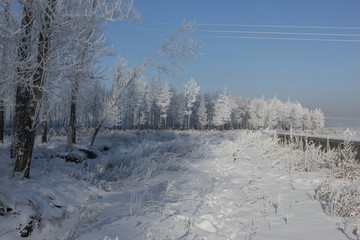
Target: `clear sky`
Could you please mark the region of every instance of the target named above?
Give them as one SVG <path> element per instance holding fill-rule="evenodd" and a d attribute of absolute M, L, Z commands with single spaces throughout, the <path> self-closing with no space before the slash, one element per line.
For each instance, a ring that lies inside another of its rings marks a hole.
<path fill-rule="evenodd" d="M 183 91 L 183 84 L 193 77 L 203 90 L 213 92 L 226 88 L 234 95 L 251 98 L 260 97 L 271 98 L 275 95 L 284 102 L 288 99 L 300 101 L 305 107 L 322 109 L 327 117 L 335 117 L 360 118 L 360 0 L 354 0 L 157 0 L 135 0 L 134 4 L 141 15 L 141 24 L 110 23 L 106 25 L 105 35 L 114 46 L 116 57 L 106 58 L 105 63 L 111 67 L 117 56 L 124 56 L 132 66 L 140 63 L 153 53 L 160 45 L 163 39 L 170 34 L 185 20 L 195 21 L 197 26 L 192 38 L 202 43 L 201 55 L 183 64 L 184 72 L 178 74 L 177 79 L 167 77 L 170 84 Z"/>

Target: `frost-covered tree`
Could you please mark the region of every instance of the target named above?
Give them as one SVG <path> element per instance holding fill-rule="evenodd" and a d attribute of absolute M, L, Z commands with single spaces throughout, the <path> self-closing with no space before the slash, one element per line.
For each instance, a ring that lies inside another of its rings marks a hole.
<path fill-rule="evenodd" d="M 99 121 L 102 114 L 103 106 L 106 95 L 106 89 L 101 85 L 101 80 L 96 80 L 91 84 L 80 89 L 78 99 L 78 108 L 79 124 L 85 127 L 95 127 Z"/>
<path fill-rule="evenodd" d="M 118 104 L 122 111 L 122 115 L 123 115 L 121 120 L 123 129 L 133 129 L 137 128 L 139 124 L 140 110 L 142 104 L 144 103 L 145 85 L 143 77 L 140 77 L 137 81 L 133 81 L 127 88 L 124 92 L 124 97 L 119 100 Z"/>
<path fill-rule="evenodd" d="M 312 111 L 312 117 L 315 130 L 316 129 L 322 129 L 324 126 L 325 118 L 323 113 L 320 109 L 316 109 Z"/>
<path fill-rule="evenodd" d="M 206 103 L 204 97 L 201 95 L 200 94 L 198 100 L 199 102 L 196 114 L 197 116 L 197 124 L 199 129 L 204 129 L 208 123 L 208 118 L 207 114 Z"/>
<path fill-rule="evenodd" d="M 301 105 L 299 102 L 295 102 L 297 103 L 293 103 L 291 109 L 291 117 L 290 115 L 291 123 L 291 127 L 294 129 L 301 129 L 303 126 L 303 115 L 304 115 L 302 106 Z"/>
<path fill-rule="evenodd" d="M 5 100 L 8 89 L 11 89 L 10 84 L 11 80 L 11 76 L 14 71 L 12 71 L 11 62 L 10 58 L 14 56 L 12 53 L 15 49 L 14 41 L 11 41 L 11 39 L 4 39 L 0 37 L 1 40 L 0 47 L 0 142 L 4 141 L 5 114 Z M 3 24 L 0 24 L 0 36 L 1 36 L 3 31 L 11 31 L 11 18 L 12 20 L 10 9 L 10 0 L 5 0 L 3 4 L 4 5 L 0 5 L 0 22 Z"/>
<path fill-rule="evenodd" d="M 204 93 L 204 98 L 206 105 L 208 120 L 208 127 L 209 129 L 213 128 L 213 124 L 214 112 L 214 107 L 217 96 L 216 94 L 210 93 Z"/>
<path fill-rule="evenodd" d="M 84 43 L 83 47 L 87 48 L 87 42 L 79 41 L 81 35 L 94 36 L 85 29 L 80 29 L 76 27 L 82 25 L 88 16 L 92 16 L 96 19 L 120 19 L 129 13 L 127 9 L 132 8 L 131 2 L 115 0 L 106 1 L 88 0 L 71 1 L 53 0 L 37 0 L 21 1 L 14 1 L 17 6 L 13 8 L 20 12 L 19 27 L 8 34 L 15 37 L 14 41 L 17 49 L 13 64 L 16 68 L 16 77 L 14 81 L 16 92 L 15 108 L 13 120 L 14 133 L 11 150 L 11 156 L 16 158 L 14 170 L 14 175 L 29 177 L 30 166 L 36 131 L 42 117 L 45 91 L 52 93 L 56 92 L 55 87 L 60 85 L 60 79 L 63 80 L 67 74 L 76 73 L 77 69 L 68 67 L 79 62 L 73 60 L 76 53 L 69 50 L 80 46 L 73 43 Z M 91 12 L 92 8 L 97 8 L 96 15 Z M 78 64 L 79 68 L 84 67 Z M 90 21 L 88 25 L 94 23 Z M 82 39 L 90 39 L 85 37 Z"/>
<path fill-rule="evenodd" d="M 160 87 L 157 95 L 156 102 L 156 103 L 160 110 L 160 120 L 163 122 L 159 125 L 164 129 L 168 128 L 167 127 L 166 123 L 168 115 L 168 111 L 170 106 L 170 102 L 171 100 L 172 94 L 170 90 L 170 87 L 167 82 L 164 82 Z"/>
<path fill-rule="evenodd" d="M 251 100 L 249 107 L 249 122 L 251 126 L 252 129 L 256 129 L 265 127 L 266 107 L 266 103 L 264 99 L 265 98 L 256 99 L 258 98 Z"/>
<path fill-rule="evenodd" d="M 281 121 L 282 129 L 286 130 L 290 130 L 292 122 L 291 115 L 292 104 L 289 99 L 288 99 L 286 103 L 283 104 L 281 112 Z"/>
<path fill-rule="evenodd" d="M 241 98 L 239 97 L 235 97 L 234 100 L 234 106 L 231 117 L 233 126 L 235 129 L 239 129 L 242 127 L 244 119 L 243 119 L 246 113 L 245 114 L 245 110 L 243 107 L 242 103 L 243 103 Z"/>
<path fill-rule="evenodd" d="M 29 178 L 31 161 L 35 138 L 35 131 L 39 122 L 39 113 L 43 92 L 43 87 L 47 79 L 45 74 L 50 55 L 49 51 L 55 25 L 54 16 L 56 12 L 56 0 L 40 1 L 29 0 L 31 1 L 20 1 L 22 12 L 21 27 L 19 31 L 20 38 L 17 44 L 18 50 L 16 58 L 17 69 L 16 90 L 16 98 L 14 118 L 14 134 L 11 149 L 11 156 L 15 158 L 14 175 L 17 175 Z"/>
<path fill-rule="evenodd" d="M 303 120 L 302 118 L 303 126 L 303 130 L 310 129 L 312 129 L 312 125 L 313 125 L 311 113 L 309 109 L 308 108 L 304 108 L 303 111 Z"/>
<path fill-rule="evenodd" d="M 76 130 L 77 102 L 80 91 L 79 90 L 100 77 L 98 73 L 100 69 L 96 67 L 100 56 L 110 55 L 110 51 L 106 48 L 106 44 L 100 25 L 107 20 L 116 21 L 127 19 L 136 19 L 137 15 L 133 10 L 131 2 L 114 0 L 109 1 L 89 0 L 82 0 L 78 1 L 70 1 L 67 6 L 63 12 L 69 16 L 72 24 L 68 26 L 69 30 L 69 36 L 71 36 L 69 51 L 67 55 L 67 61 L 68 69 L 66 77 L 69 81 L 71 93 L 70 96 L 70 114 L 67 147 L 71 151 L 72 144 L 76 142 Z"/>
<path fill-rule="evenodd" d="M 135 100 L 133 104 L 134 108 L 134 117 L 133 115 L 134 127 L 140 128 L 146 123 L 147 117 L 147 102 L 146 104 L 147 98 L 147 88 L 146 90 L 147 85 L 144 79 L 139 79 L 139 80 L 135 82 L 136 88 L 136 96 Z"/>
<path fill-rule="evenodd" d="M 180 129 L 184 129 L 185 127 L 185 122 L 186 118 L 184 113 L 186 109 L 186 99 L 184 94 L 182 93 L 177 93 L 176 90 L 172 89 L 172 93 L 171 105 L 169 111 L 169 121 L 171 128 Z"/>
<path fill-rule="evenodd" d="M 234 107 L 232 113 L 232 121 L 235 129 L 242 129 L 247 127 L 248 126 L 249 114 L 249 109 L 250 99 L 243 98 L 239 97 L 235 97 L 234 102 Z"/>
<path fill-rule="evenodd" d="M 231 113 L 233 108 L 233 104 L 231 96 L 229 94 L 226 89 L 225 90 L 220 92 L 216 100 L 215 99 L 214 110 L 214 116 L 212 122 L 215 127 L 219 127 L 221 129 L 226 129 L 231 119 Z"/>
<path fill-rule="evenodd" d="M 281 101 L 274 97 L 274 98 L 267 101 L 266 106 L 266 112 L 265 123 L 265 127 L 270 127 L 268 128 L 274 129 L 278 127 L 280 120 L 280 114 L 282 105 Z"/>
<path fill-rule="evenodd" d="M 195 103 L 200 92 L 200 88 L 197 84 L 193 78 L 191 78 L 184 86 L 185 88 L 186 104 L 187 110 L 186 108 L 185 114 L 187 117 L 187 129 L 190 129 L 190 118 L 192 113 L 192 109 Z"/>

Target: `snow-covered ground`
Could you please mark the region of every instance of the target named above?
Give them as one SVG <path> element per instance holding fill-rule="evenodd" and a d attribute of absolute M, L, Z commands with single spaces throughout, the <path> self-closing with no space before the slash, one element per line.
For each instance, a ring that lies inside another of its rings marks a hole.
<path fill-rule="evenodd" d="M 12 162 L 7 156 L 8 143 L 1 147 L 0 192 L 0 208 L 6 209 L 0 218 L 0 239 L 19 239 L 19 233 L 30 221 L 35 229 L 27 239 L 95 239 L 99 240 L 174 239 L 316 239 L 356 239 L 355 235 L 342 228 L 343 219 L 326 215 L 319 201 L 315 200 L 315 190 L 325 178 L 318 172 L 295 172 L 289 165 L 287 150 L 280 150 L 275 141 L 271 142 L 260 133 L 244 132 L 145 132 L 130 131 L 104 134 L 98 140 L 94 149 L 99 156 L 95 159 L 87 159 L 81 164 L 70 163 L 59 157 L 65 148 L 63 138 L 53 138 L 48 145 L 37 144 L 31 172 L 31 179 L 15 180 L 11 178 Z"/>

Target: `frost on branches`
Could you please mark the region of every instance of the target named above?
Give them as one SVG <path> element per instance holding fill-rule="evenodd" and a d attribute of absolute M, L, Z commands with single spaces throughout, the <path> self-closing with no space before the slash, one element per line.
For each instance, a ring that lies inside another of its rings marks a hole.
<path fill-rule="evenodd" d="M 214 109 L 214 116 L 212 122 L 214 126 L 219 128 L 221 129 L 225 129 L 229 126 L 227 126 L 230 121 L 231 117 L 231 113 L 234 105 L 232 100 L 229 94 L 225 89 L 224 91 L 220 92 L 215 102 Z"/>
<path fill-rule="evenodd" d="M 170 91 L 170 87 L 166 82 L 161 85 L 157 96 L 156 103 L 160 109 L 160 117 L 162 121 L 161 125 L 163 129 L 166 129 L 166 127 L 167 113 L 170 106 L 170 102 L 171 100 L 172 94 Z"/>
<path fill-rule="evenodd" d="M 187 117 L 187 128 L 190 129 L 190 117 L 192 113 L 192 109 L 195 103 L 200 92 L 200 88 L 197 84 L 193 78 L 191 78 L 188 82 L 188 83 L 184 85 L 185 89 L 186 100 L 186 104 L 187 110 L 186 108 L 185 114 Z"/>

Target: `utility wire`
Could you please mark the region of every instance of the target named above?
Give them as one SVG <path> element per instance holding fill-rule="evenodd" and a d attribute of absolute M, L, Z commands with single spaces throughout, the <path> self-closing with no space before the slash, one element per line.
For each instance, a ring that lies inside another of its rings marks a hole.
<path fill-rule="evenodd" d="M 284 35 L 303 35 L 322 36 L 335 36 L 354 37 L 360 37 L 360 34 L 345 34 L 319 33 L 306 33 L 298 32 L 300 33 L 292 32 L 270 32 L 252 31 L 241 31 L 223 30 L 197 30 L 194 32 L 204 32 L 223 33 L 242 33 L 261 34 L 265 34 Z"/>
<path fill-rule="evenodd" d="M 360 42 L 360 39 L 346 39 L 326 38 L 298 38 L 272 37 L 268 37 L 248 36 L 241 36 L 221 35 L 204 35 L 200 34 L 196 35 L 196 33 L 194 36 L 202 38 L 211 38 L 232 39 L 249 39 L 270 40 L 282 40 L 303 41 L 312 41 L 333 42 Z M 111 34 L 113 34 L 127 36 L 156 36 L 160 37 L 164 36 L 164 34 L 160 34 L 132 32 L 115 32 Z"/>
<path fill-rule="evenodd" d="M 290 37 L 270 37 L 234 35 L 237 34 L 249 34 L 280 35 L 295 35 L 312 36 L 347 37 L 360 37 L 360 34 L 348 33 L 335 33 L 301 32 L 257 31 L 230 30 L 208 29 L 196 29 L 194 32 L 194 36 L 199 37 L 211 38 L 234 39 L 252 39 L 275 40 L 309 41 L 336 42 L 360 42 L 360 39 L 352 39 L 330 38 L 312 38 Z M 154 34 L 145 33 L 147 32 L 161 32 L 172 31 L 173 29 L 157 27 L 145 27 L 143 26 L 160 25 L 175 25 L 175 23 L 146 23 L 138 28 L 134 26 L 119 29 L 120 31 L 115 31 L 111 34 L 134 35 L 160 36 L 160 33 Z M 296 26 L 274 25 L 251 25 L 229 24 L 194 24 L 200 26 L 207 26 L 222 27 L 226 26 L 237 27 L 251 27 L 255 28 L 257 27 L 280 28 L 297 28 L 320 29 L 339 29 L 356 30 L 360 30 L 360 27 L 337 27 L 305 26 Z M 227 33 L 230 35 L 211 35 L 195 34 L 198 33 Z M 121 32 L 121 30 L 137 31 L 139 32 Z"/>
<path fill-rule="evenodd" d="M 360 27 L 348 26 L 307 26 L 287 25 L 255 25 L 235 24 L 228 24 L 208 23 L 195 23 L 196 26 L 213 26 L 232 27 L 247 27 L 266 28 L 293 28 L 312 29 L 337 29 L 356 30 L 360 30 Z M 180 25 L 177 23 L 145 23 L 143 24 L 154 25 Z"/>
<path fill-rule="evenodd" d="M 336 33 L 314 33 L 294 32 L 275 32 L 269 31 L 271 32 L 253 31 L 248 31 L 228 30 L 203 30 L 199 29 L 201 30 L 195 30 L 195 32 L 200 32 L 221 33 L 244 33 L 249 34 L 247 33 L 254 34 L 264 34 L 285 35 L 300 35 L 321 36 L 333 36 L 352 37 L 360 37 L 360 34 L 356 34 Z M 124 28 L 120 30 L 130 30 L 149 31 L 173 31 L 173 29 L 159 28 Z"/>
<path fill-rule="evenodd" d="M 304 41 L 314 41 L 333 42 L 360 42 L 360 40 L 342 39 L 320 39 L 302 38 L 284 38 L 266 37 L 254 37 L 248 36 L 250 37 L 240 36 L 230 36 L 212 35 L 199 35 L 200 37 L 213 38 L 233 39 L 256 39 L 275 40 L 285 40 Z"/>

